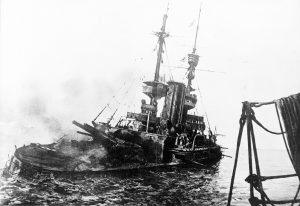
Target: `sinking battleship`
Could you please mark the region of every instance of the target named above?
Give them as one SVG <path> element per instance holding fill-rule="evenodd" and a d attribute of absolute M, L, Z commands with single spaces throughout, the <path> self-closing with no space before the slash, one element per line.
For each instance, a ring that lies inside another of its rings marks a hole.
<path fill-rule="evenodd" d="M 170 81 L 166 83 L 160 81 L 160 69 L 165 39 L 169 35 L 166 30 L 167 13 L 163 17 L 163 23 L 160 31 L 156 33 L 159 47 L 158 49 L 154 80 L 144 82 L 143 93 L 150 98 L 149 102 L 142 100 L 141 113 L 127 112 L 126 118 L 121 119 L 117 124 L 113 126 L 108 122 L 98 122 L 94 121 L 90 124 L 73 121 L 73 124 L 77 126 L 82 130 L 77 133 L 90 137 L 90 141 L 79 141 L 62 139 L 54 143 L 45 145 L 37 144 L 33 143 L 16 149 L 14 155 L 9 162 L 5 171 L 9 173 L 18 173 L 27 174 L 33 171 L 74 172 L 81 172 L 92 171 L 96 172 L 165 166 L 180 164 L 204 166 L 211 165 L 217 162 L 221 159 L 222 155 L 221 147 L 216 143 L 216 136 L 209 128 L 207 133 L 204 117 L 191 114 L 188 111 L 196 107 L 197 97 L 193 92 L 192 81 L 195 77 L 195 69 L 198 63 L 199 57 L 196 53 L 196 44 L 198 29 L 198 25 L 197 27 L 194 47 L 192 53 L 188 55 L 187 84 L 180 82 Z M 161 113 L 158 117 L 158 100 L 164 97 L 164 105 Z"/>

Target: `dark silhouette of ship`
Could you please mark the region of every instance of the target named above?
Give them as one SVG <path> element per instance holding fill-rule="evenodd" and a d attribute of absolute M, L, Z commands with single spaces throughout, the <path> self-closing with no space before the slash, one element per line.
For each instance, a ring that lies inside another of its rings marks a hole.
<path fill-rule="evenodd" d="M 163 23 L 160 31 L 156 33 L 158 40 L 158 46 L 157 59 L 154 80 L 144 82 L 143 91 L 150 99 L 148 103 L 143 99 L 140 113 L 127 112 L 126 118 L 120 120 L 115 126 L 111 126 L 109 122 L 104 123 L 92 121 L 92 125 L 75 121 L 72 122 L 82 130 L 77 133 L 91 137 L 90 141 L 61 140 L 47 145 L 33 144 L 17 148 L 11 160 L 7 166 L 6 171 L 10 173 L 18 171 L 25 174 L 34 171 L 82 172 L 89 171 L 103 171 L 122 170 L 138 168 L 147 168 L 180 164 L 188 164 L 201 166 L 205 166 L 213 164 L 219 161 L 222 156 L 221 147 L 216 144 L 216 136 L 209 128 L 207 136 L 205 131 L 206 127 L 203 116 L 199 116 L 187 113 L 188 111 L 196 107 L 197 100 L 197 96 L 193 93 L 192 82 L 195 77 L 195 69 L 198 63 L 199 57 L 196 53 L 196 44 L 198 29 L 198 25 L 197 28 L 194 47 L 192 53 L 188 55 L 187 84 L 179 82 L 171 81 L 164 83 L 160 81 L 159 75 L 165 39 L 168 35 L 166 29 L 167 13 L 163 17 Z M 164 97 L 164 105 L 160 115 L 158 118 L 158 100 Z"/>

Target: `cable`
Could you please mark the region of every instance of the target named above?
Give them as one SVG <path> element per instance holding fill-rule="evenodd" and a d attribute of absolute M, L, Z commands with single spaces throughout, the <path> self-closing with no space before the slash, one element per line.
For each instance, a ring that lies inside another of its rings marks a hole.
<path fill-rule="evenodd" d="M 96 121 L 97 119 L 102 113 L 106 108 L 107 107 L 111 109 L 110 104 L 113 100 L 117 102 L 119 104 L 120 104 L 116 99 L 116 97 L 119 91 L 121 91 L 122 88 L 125 87 L 125 86 L 128 81 L 126 79 L 123 84 L 121 86 L 112 97 L 104 107 L 98 114 L 94 119 L 93 121 Z M 130 74 L 131 78 L 132 76 L 132 75 L 134 71 L 133 70 Z M 131 83 L 133 82 L 132 80 Z"/>
<path fill-rule="evenodd" d="M 167 65 L 169 66 L 167 66 L 169 70 L 170 74 L 170 80 L 173 81 L 174 77 L 173 79 L 173 75 L 172 72 L 170 68 L 171 68 L 170 65 L 168 54 L 166 46 L 166 44 L 164 41 L 164 46 L 167 59 Z"/>
<path fill-rule="evenodd" d="M 207 113 L 205 107 L 203 100 L 203 99 L 200 89 L 199 84 L 197 78 L 195 78 L 196 80 L 197 86 L 199 93 L 201 101 L 201 103 L 203 107 L 204 111 L 207 121 L 209 127 L 209 131 L 211 127 L 210 126 L 210 125 Z"/>

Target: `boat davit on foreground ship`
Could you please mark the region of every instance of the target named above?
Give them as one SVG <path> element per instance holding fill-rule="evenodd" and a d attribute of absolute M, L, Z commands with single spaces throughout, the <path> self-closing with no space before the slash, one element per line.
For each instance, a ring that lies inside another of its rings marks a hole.
<path fill-rule="evenodd" d="M 188 55 L 187 84 L 179 82 L 171 81 L 164 83 L 160 81 L 159 75 L 165 39 L 168 35 L 166 29 L 167 13 L 163 17 L 163 23 L 160 31 L 156 33 L 159 45 L 154 80 L 144 82 L 143 91 L 150 99 L 149 103 L 142 99 L 141 113 L 127 112 L 126 118 L 120 120 L 115 126 L 111 126 L 110 123 L 104 123 L 92 121 L 92 125 L 84 124 L 74 121 L 72 123 L 84 131 L 78 131 L 79 134 L 90 136 L 92 140 L 86 141 L 79 141 L 62 139 L 54 143 L 45 145 L 37 144 L 33 143 L 29 145 L 17 148 L 5 171 L 9 173 L 19 172 L 25 174 L 34 171 L 71 172 L 102 171 L 123 170 L 173 165 L 178 163 L 202 166 L 212 165 L 220 160 L 222 156 L 221 147 L 216 144 L 216 135 L 211 132 L 210 127 L 207 135 L 205 131 L 205 124 L 203 116 L 189 114 L 188 111 L 196 107 L 197 100 L 197 96 L 193 94 L 192 81 L 195 77 L 195 69 L 198 63 L 199 57 L 196 53 L 196 44 L 198 29 L 198 25 L 197 28 L 194 47 L 192 53 Z M 164 105 L 160 115 L 158 118 L 158 100 L 164 97 Z"/>

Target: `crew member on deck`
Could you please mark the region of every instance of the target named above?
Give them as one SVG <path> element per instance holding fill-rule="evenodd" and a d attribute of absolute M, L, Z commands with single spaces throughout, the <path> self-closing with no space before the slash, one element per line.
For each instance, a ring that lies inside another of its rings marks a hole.
<path fill-rule="evenodd" d="M 172 154 L 169 150 L 174 148 L 175 146 L 176 136 L 174 136 L 175 132 L 175 130 L 173 126 L 172 125 L 171 121 L 167 120 L 166 123 L 166 128 L 165 132 L 166 138 L 164 141 L 163 152 L 163 163 L 168 163 L 172 161 Z"/>

